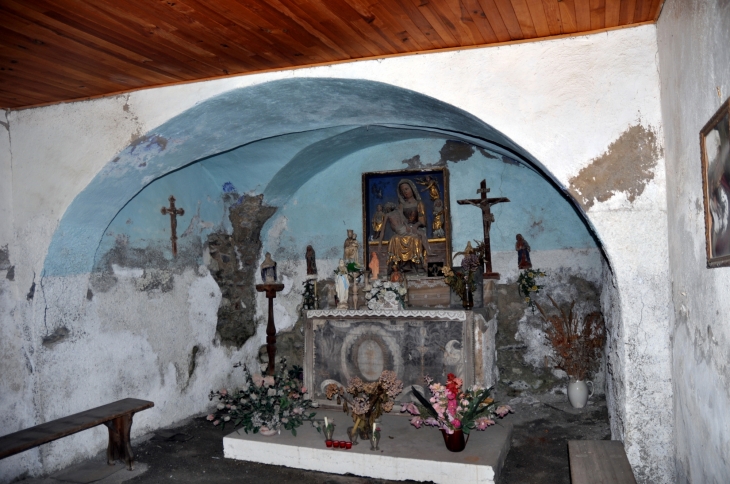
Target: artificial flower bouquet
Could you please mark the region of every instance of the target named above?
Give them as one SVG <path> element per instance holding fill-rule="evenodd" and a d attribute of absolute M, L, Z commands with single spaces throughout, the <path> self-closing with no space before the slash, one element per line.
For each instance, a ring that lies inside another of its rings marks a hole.
<path fill-rule="evenodd" d="M 449 372 L 446 385 L 434 381 L 427 377 L 426 381 L 432 394 L 431 399 L 426 399 L 419 391 L 412 387 L 413 392 L 420 404 L 408 403 L 402 405 L 401 412 L 407 412 L 415 416 L 411 420 L 411 424 L 419 429 L 422 425 L 436 427 L 448 434 L 453 434 L 455 430 L 462 430 L 467 436 L 472 429 L 483 430 L 494 424 L 496 416 L 502 418 L 512 411 L 511 407 L 504 405 L 498 406 L 490 396 L 491 388 L 485 388 L 475 385 L 465 389 L 462 380 Z"/>
<path fill-rule="evenodd" d="M 344 413 L 351 413 L 354 424 L 351 431 L 353 435 L 359 431 L 361 435 L 369 437 L 375 421 L 385 412 L 390 412 L 393 408 L 396 396 L 402 392 L 403 383 L 396 378 L 396 373 L 385 369 L 377 381 L 365 383 L 358 377 L 348 379 L 348 386 L 344 387 L 336 383 L 332 383 L 324 387 L 327 399 L 336 399 L 337 404 L 342 404 Z"/>
<path fill-rule="evenodd" d="M 369 310 L 384 309 L 396 309 L 405 308 L 405 304 L 404 297 L 408 291 L 402 284 L 396 282 L 373 280 L 371 289 L 365 292 L 366 303 Z"/>
<path fill-rule="evenodd" d="M 520 272 L 518 279 L 518 291 L 520 295 L 524 297 L 525 301 L 532 307 L 534 312 L 535 305 L 533 293 L 538 294 L 543 285 L 538 285 L 535 278 L 547 276 L 544 272 L 539 269 L 527 269 Z"/>
<path fill-rule="evenodd" d="M 465 254 L 461 262 L 462 272 L 456 272 L 448 266 L 444 266 L 441 270 L 444 276 L 444 282 L 463 300 L 467 299 L 467 285 L 470 292 L 474 292 L 476 288 L 474 276 L 474 273 L 481 268 L 481 264 L 479 260 L 479 256 L 472 252 Z"/>
<path fill-rule="evenodd" d="M 305 421 L 314 419 L 315 413 L 308 413 L 308 410 L 317 405 L 307 396 L 307 388 L 303 387 L 298 377 L 301 373 L 301 368 L 295 366 L 291 369 L 287 369 L 286 359 L 282 357 L 278 372 L 272 376 L 249 372 L 240 362 L 233 367 L 243 367 L 245 382 L 241 388 L 233 392 L 223 389 L 210 393 L 209 400 L 218 399 L 216 410 L 207 416 L 207 420 L 212 421 L 214 425 L 222 424 L 223 428 L 227 422 L 233 422 L 234 428 L 241 427 L 248 433 L 279 431 L 282 427 L 296 435 L 296 429 Z"/>

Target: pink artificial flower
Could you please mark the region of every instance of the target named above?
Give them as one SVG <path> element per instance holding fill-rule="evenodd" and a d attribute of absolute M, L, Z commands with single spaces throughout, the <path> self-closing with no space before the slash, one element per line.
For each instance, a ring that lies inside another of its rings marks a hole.
<path fill-rule="evenodd" d="M 449 392 L 448 396 L 448 400 L 447 409 L 449 415 L 453 416 L 455 415 L 458 404 L 456 397 L 453 393 Z"/>
<path fill-rule="evenodd" d="M 219 392 L 221 396 L 223 396 L 227 395 L 227 389 L 223 388 L 219 391 Z"/>
<path fill-rule="evenodd" d="M 422 426 L 424 422 L 422 418 L 420 417 L 413 417 L 410 421 L 411 424 L 418 429 Z"/>
<path fill-rule="evenodd" d="M 438 426 L 439 424 L 439 423 L 435 418 L 431 417 L 428 418 L 424 420 L 424 424 L 430 426 Z"/>
<path fill-rule="evenodd" d="M 220 420 L 215 420 L 213 423 L 214 426 L 216 426 L 220 424 Z"/>
<path fill-rule="evenodd" d="M 486 417 L 481 417 L 475 421 L 475 425 L 478 430 L 485 430 L 488 426 L 496 424 L 493 420 L 489 419 Z"/>
<path fill-rule="evenodd" d="M 267 376 L 263 378 L 263 383 L 266 388 L 273 386 L 275 383 L 274 377 L 272 376 Z"/>
<path fill-rule="evenodd" d="M 501 405 L 496 409 L 495 413 L 501 417 L 505 416 L 509 413 L 513 412 L 513 411 L 510 406 L 506 405 Z"/>
<path fill-rule="evenodd" d="M 252 380 L 255 386 L 256 385 L 257 387 L 261 387 L 263 384 L 264 379 L 262 375 L 258 374 L 253 374 L 252 376 Z"/>
<path fill-rule="evenodd" d="M 209 421 L 213 421 L 215 419 L 215 415 L 214 414 L 210 414 L 205 418 Z"/>
<path fill-rule="evenodd" d="M 412 402 L 408 402 L 408 403 L 402 405 L 401 408 L 401 412 L 407 412 L 413 415 L 418 415 L 421 413 L 418 409 Z"/>
<path fill-rule="evenodd" d="M 302 387 L 301 390 L 302 393 L 307 393 L 307 389 L 306 387 Z"/>
<path fill-rule="evenodd" d="M 457 429 L 461 428 L 461 421 L 458 419 L 453 419 L 451 422 L 454 428 Z"/>
<path fill-rule="evenodd" d="M 231 404 L 226 404 L 226 408 L 230 408 L 229 409 L 231 408 Z"/>

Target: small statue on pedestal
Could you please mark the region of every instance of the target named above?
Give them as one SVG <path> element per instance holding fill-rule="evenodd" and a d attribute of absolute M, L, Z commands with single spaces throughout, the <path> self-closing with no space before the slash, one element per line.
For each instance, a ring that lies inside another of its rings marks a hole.
<path fill-rule="evenodd" d="M 531 249 L 528 243 L 521 234 L 516 234 L 516 240 L 515 249 L 518 253 L 518 268 L 521 270 L 528 269 L 532 269 L 532 266 L 529 253 Z"/>
<path fill-rule="evenodd" d="M 380 264 L 378 256 L 376 252 L 372 252 L 370 257 L 369 268 L 372 275 L 372 280 L 377 280 L 379 276 L 379 271 L 380 267 L 379 266 Z"/>
<path fill-rule="evenodd" d="M 268 251 L 265 255 L 265 259 L 260 266 L 261 270 L 261 274 L 262 280 L 265 284 L 272 284 L 277 281 L 276 262 L 272 260 L 271 255 Z"/>
<path fill-rule="evenodd" d="M 315 256 L 315 252 L 312 246 L 308 245 L 306 249 L 306 255 L 305 255 L 307 271 L 307 275 L 316 275 L 317 273 L 316 261 Z"/>
<path fill-rule="evenodd" d="M 357 236 L 353 229 L 347 229 L 348 236 L 344 243 L 344 261 L 348 263 L 351 262 L 360 263 L 359 254 L 359 250 L 360 246 L 357 240 Z"/>
<path fill-rule="evenodd" d="M 335 272 L 335 287 L 338 301 L 337 302 L 337 309 L 348 309 L 349 277 L 347 267 L 343 259 L 340 259 L 338 268 Z"/>

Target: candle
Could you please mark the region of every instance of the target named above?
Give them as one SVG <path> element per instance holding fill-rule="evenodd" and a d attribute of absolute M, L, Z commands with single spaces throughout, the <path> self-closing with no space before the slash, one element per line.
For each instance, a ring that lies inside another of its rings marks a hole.
<path fill-rule="evenodd" d="M 325 429 L 329 428 L 328 427 L 328 420 L 326 416 L 324 417 L 325 425 Z"/>
<path fill-rule="evenodd" d="M 373 434 L 376 430 L 376 423 L 373 423 Z"/>

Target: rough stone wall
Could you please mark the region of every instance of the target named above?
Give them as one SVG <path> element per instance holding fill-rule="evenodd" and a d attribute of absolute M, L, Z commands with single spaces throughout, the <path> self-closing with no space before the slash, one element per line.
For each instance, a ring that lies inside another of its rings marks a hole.
<path fill-rule="evenodd" d="M 700 163 L 699 131 L 730 94 L 730 3 L 723 0 L 666 0 L 658 25 L 658 46 L 667 169 L 667 201 L 668 205 L 670 278 L 672 298 L 672 365 L 674 392 L 674 428 L 676 479 L 679 483 L 730 482 L 728 459 L 730 455 L 730 328 L 727 317 L 730 307 L 727 296 L 730 279 L 730 268 L 706 269 L 704 207 Z"/>
<path fill-rule="evenodd" d="M 221 304 L 218 313 L 217 330 L 222 342 L 240 348 L 252 336 L 256 333 L 256 291 L 255 286 L 260 280 L 257 263 L 260 256 L 261 246 L 260 232 L 264 224 L 275 212 L 276 208 L 262 205 L 263 196 L 239 196 L 233 192 L 225 195 L 234 201 L 229 206 L 229 216 L 233 229 L 233 234 L 215 233 L 208 236 L 208 251 L 210 255 L 209 267 L 222 292 Z"/>
<path fill-rule="evenodd" d="M 499 379 L 507 396 L 524 398 L 543 393 L 566 394 L 567 375 L 563 371 L 555 369 L 551 359 L 553 350 L 546 338 L 546 324 L 538 311 L 533 311 L 518 292 L 517 282 L 496 284 L 493 308 L 497 310 L 496 315 L 498 323 L 497 343 Z M 586 274 L 581 272 L 579 267 L 572 268 L 566 267 L 559 271 L 548 272 L 546 278 L 538 278 L 538 284 L 543 286 L 535 299 L 548 314 L 556 312 L 547 296 L 552 297 L 563 309 L 575 300 L 574 312 L 580 315 L 601 310 L 600 295 L 602 290 L 600 280 L 586 278 Z M 603 370 L 605 363 L 603 358 L 598 364 L 595 372 L 588 377 L 594 382 L 596 394 L 605 393 L 605 374 Z"/>

